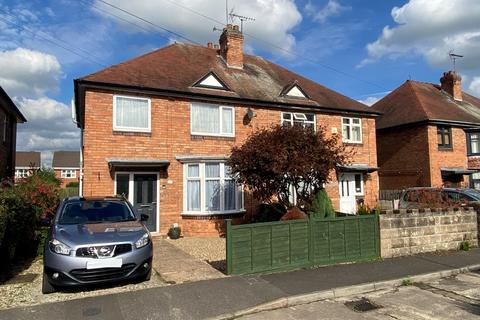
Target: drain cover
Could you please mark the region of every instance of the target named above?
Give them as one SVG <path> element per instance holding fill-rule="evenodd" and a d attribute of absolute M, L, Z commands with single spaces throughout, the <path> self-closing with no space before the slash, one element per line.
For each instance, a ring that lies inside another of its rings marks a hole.
<path fill-rule="evenodd" d="M 345 303 L 345 305 L 354 311 L 359 312 L 365 312 L 377 309 L 382 308 L 382 306 L 378 305 L 366 298 L 361 298 L 360 300 L 350 301 Z"/>

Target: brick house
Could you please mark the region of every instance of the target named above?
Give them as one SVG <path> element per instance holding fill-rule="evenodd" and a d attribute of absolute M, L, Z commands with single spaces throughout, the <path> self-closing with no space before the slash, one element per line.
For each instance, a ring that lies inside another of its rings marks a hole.
<path fill-rule="evenodd" d="M 15 179 L 23 178 L 31 175 L 32 171 L 41 168 L 41 153 L 34 151 L 16 151 L 15 174 Z"/>
<path fill-rule="evenodd" d="M 25 118 L 5 91 L 0 86 L 0 180 L 6 178 L 13 177 L 15 165 L 16 143 L 17 123 L 25 123 L 26 119 Z"/>
<path fill-rule="evenodd" d="M 337 209 L 348 212 L 356 211 L 356 201 L 361 198 L 369 205 L 375 205 L 378 197 L 378 186 L 375 132 L 375 119 L 378 113 L 360 103 L 257 56 L 246 55 L 243 51 L 243 36 L 236 26 L 229 25 L 222 33 L 219 46 L 209 43 L 206 47 L 187 44 L 174 44 L 82 78 L 75 80 L 76 119 L 81 129 L 83 174 L 81 181 L 84 196 L 125 194 L 139 211 L 151 214 L 148 227 L 154 232 L 165 233 L 172 223 L 180 223 L 184 235 L 218 235 L 224 219 L 239 217 L 255 209 L 256 203 L 241 187 L 234 184 L 224 163 L 233 145 L 241 144 L 255 129 L 279 123 L 299 123 L 309 127 L 325 126 L 329 134 L 340 135 L 348 148 L 355 150 L 355 159 L 340 175 L 341 184 L 337 179 L 325 186 Z"/>
<path fill-rule="evenodd" d="M 61 187 L 66 187 L 70 183 L 75 182 L 79 182 L 80 176 L 80 151 L 55 151 L 53 154 L 52 167 L 55 173 L 55 176 L 62 181 Z"/>
<path fill-rule="evenodd" d="M 468 175 L 474 174 L 475 170 L 480 168 L 476 159 L 480 152 L 479 138 L 480 122 L 480 99 L 463 92 L 461 88 L 461 77 L 453 71 L 444 72 L 440 85 L 409 80 L 373 105 L 373 109 L 383 113 L 377 120 L 377 145 L 379 172 L 380 190 L 397 189 L 418 186 L 431 186 L 435 187 L 450 186 L 467 187 L 469 183 Z M 474 156 L 468 161 L 468 155 Z"/>

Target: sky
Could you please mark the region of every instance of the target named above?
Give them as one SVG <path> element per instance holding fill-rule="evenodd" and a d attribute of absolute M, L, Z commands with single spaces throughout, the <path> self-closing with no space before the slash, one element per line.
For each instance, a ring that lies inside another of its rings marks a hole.
<path fill-rule="evenodd" d="M 462 86 L 465 91 L 480 97 L 480 0 L 388 0 L 228 0 L 228 11 L 255 19 L 244 23 L 245 51 L 268 59 L 332 89 L 364 103 L 370 105 L 409 79 L 437 83 L 443 72 L 452 69 L 452 63 L 448 55 L 451 51 L 465 56 L 457 60 L 456 69 L 463 77 Z M 79 131 L 71 119 L 71 103 L 73 95 L 73 80 L 175 42 L 191 42 L 204 45 L 208 42 L 217 43 L 220 32 L 212 29 L 221 29 L 226 20 L 226 0 L 50 0 L 12 1 L 0 0 L 0 84 L 12 98 L 29 121 L 18 126 L 17 150 L 41 151 L 44 164 L 49 165 L 54 150 L 78 150 L 80 146 Z"/>

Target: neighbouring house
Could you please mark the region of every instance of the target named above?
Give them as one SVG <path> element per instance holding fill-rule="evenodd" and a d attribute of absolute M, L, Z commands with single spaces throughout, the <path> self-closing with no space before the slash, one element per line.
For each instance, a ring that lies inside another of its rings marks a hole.
<path fill-rule="evenodd" d="M 377 129 L 377 144 L 380 190 L 397 189 L 418 186 L 443 187 L 441 186 L 466 187 L 470 184 L 468 176 L 472 175 L 472 180 L 478 189 L 480 176 L 476 172 L 480 167 L 480 99 L 463 92 L 461 86 L 461 77 L 454 71 L 444 72 L 439 84 L 408 80 L 372 106 L 372 109 L 383 113 L 376 121 Z"/>
<path fill-rule="evenodd" d="M 79 182 L 80 176 L 80 151 L 55 151 L 53 154 L 52 167 L 55 173 L 55 176 L 62 181 L 61 187 L 66 187 L 70 183 L 75 182 Z"/>
<path fill-rule="evenodd" d="M 228 25 L 220 36 L 220 44 L 203 46 L 176 43 L 74 81 L 75 92 L 76 120 L 81 129 L 83 174 L 81 181 L 84 196 L 124 194 L 141 213 L 151 214 L 147 224 L 152 232 L 165 234 L 173 223 L 180 223 L 184 235 L 218 235 L 226 218 L 234 218 L 252 212 L 257 202 L 240 186 L 235 185 L 224 162 L 228 157 L 232 146 L 240 144 L 256 129 L 274 124 L 300 124 L 314 127 L 325 126 L 329 135 L 338 135 L 348 149 L 355 151 L 354 160 L 326 188 L 338 211 L 355 212 L 358 200 L 374 207 L 378 196 L 375 126 L 377 112 L 356 101 L 331 90 L 260 57 L 245 54 L 243 50 L 243 35 L 236 26 Z"/>
<path fill-rule="evenodd" d="M 0 180 L 7 178 L 12 178 L 14 174 L 16 147 L 16 143 L 17 123 L 24 123 L 27 121 L 11 99 L 1 86 L 0 89 Z"/>
<path fill-rule="evenodd" d="M 15 174 L 15 179 L 25 178 L 32 174 L 33 171 L 41 168 L 41 153 L 34 151 L 16 151 Z"/>

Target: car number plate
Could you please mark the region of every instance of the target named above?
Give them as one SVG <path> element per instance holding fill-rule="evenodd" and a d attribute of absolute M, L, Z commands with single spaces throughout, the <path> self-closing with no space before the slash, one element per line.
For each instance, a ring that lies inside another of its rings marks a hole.
<path fill-rule="evenodd" d="M 89 261 L 87 261 L 86 265 L 86 269 L 90 269 L 109 268 L 120 268 L 122 265 L 122 259 L 120 258 L 109 258 L 105 259 L 97 259 Z"/>

